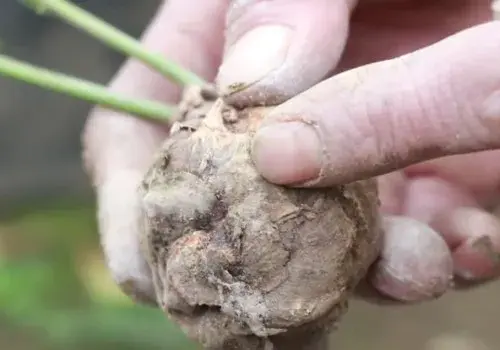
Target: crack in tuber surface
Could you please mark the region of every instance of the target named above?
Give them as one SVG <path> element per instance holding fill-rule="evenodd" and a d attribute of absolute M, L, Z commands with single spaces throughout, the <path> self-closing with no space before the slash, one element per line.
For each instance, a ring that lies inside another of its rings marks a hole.
<path fill-rule="evenodd" d="M 326 350 L 328 334 L 334 329 L 347 308 L 348 298 L 379 253 L 381 238 L 376 182 L 372 179 L 324 189 L 292 189 L 267 183 L 256 171 L 250 157 L 252 134 L 261 119 L 262 110 L 237 111 L 226 106 L 212 94 L 203 95 L 199 89 L 189 92 L 180 108 L 183 121 L 175 126 L 144 179 L 141 191 L 143 202 L 144 228 L 143 247 L 152 271 L 159 305 L 187 334 L 207 349 L 222 350 Z"/>

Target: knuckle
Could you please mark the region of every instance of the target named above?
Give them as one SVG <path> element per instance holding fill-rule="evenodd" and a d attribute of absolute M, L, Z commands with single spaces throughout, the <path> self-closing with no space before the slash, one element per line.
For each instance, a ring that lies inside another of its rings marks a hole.
<path fill-rule="evenodd" d="M 361 142 L 360 145 L 366 150 L 365 154 L 371 154 L 374 160 L 379 160 L 383 163 L 393 163 L 395 156 L 394 151 L 401 148 L 401 142 L 406 142 L 400 135 L 400 131 L 404 128 L 403 121 L 400 117 L 399 112 L 402 109 L 397 104 L 399 99 L 395 97 L 393 92 L 389 93 L 395 83 L 390 76 L 394 76 L 394 74 L 385 74 L 394 69 L 394 62 L 387 61 L 383 63 L 378 63 L 366 66 L 360 69 L 355 70 L 355 76 L 353 80 L 354 89 L 348 99 L 356 99 L 355 108 L 350 111 L 352 121 L 355 125 L 356 135 L 350 135 Z"/>
<path fill-rule="evenodd" d="M 391 104 L 387 106 L 386 111 L 388 115 L 389 130 L 391 131 L 392 149 L 399 150 L 399 159 L 405 163 L 423 160 L 436 154 L 442 153 L 442 149 L 449 147 L 448 141 L 455 139 L 458 131 L 457 126 L 457 120 L 465 119 L 468 111 L 462 108 L 458 93 L 455 89 L 455 85 L 450 82 L 450 67 L 437 69 L 431 74 L 423 74 L 419 59 L 413 53 L 391 60 L 392 69 L 399 73 L 394 75 L 400 80 L 389 83 L 398 85 L 399 96 L 391 96 Z"/>
<path fill-rule="evenodd" d="M 447 90 L 449 98 L 445 101 L 447 106 L 455 106 L 450 111 L 453 115 L 457 139 L 467 144 L 472 149 L 480 150 L 498 147 L 500 145 L 499 141 L 500 125 L 499 121 L 500 111 L 500 71 L 498 63 L 498 56 L 500 52 L 500 22 L 490 22 L 465 31 L 456 37 L 457 42 L 464 43 L 464 47 L 474 43 L 474 50 L 468 55 L 456 54 L 457 64 L 450 64 L 446 70 L 447 76 Z M 481 40 L 487 36 L 489 40 Z"/>

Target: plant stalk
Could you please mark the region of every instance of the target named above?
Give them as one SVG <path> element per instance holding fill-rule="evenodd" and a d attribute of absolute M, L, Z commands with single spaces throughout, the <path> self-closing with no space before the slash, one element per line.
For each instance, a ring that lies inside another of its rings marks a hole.
<path fill-rule="evenodd" d="M 136 58 L 173 81 L 181 85 L 203 85 L 205 81 L 193 73 L 185 69 L 171 61 L 164 58 L 162 55 L 148 51 L 139 41 L 90 13 L 71 3 L 65 0 L 24 0 L 24 3 L 38 13 L 43 14 L 47 13 L 55 15 L 72 26 L 77 28 L 83 31 L 114 49 L 130 57 Z"/>
<path fill-rule="evenodd" d="M 4 55 L 0 55 L 0 75 L 22 81 L 39 87 L 83 100 L 118 111 L 128 113 L 142 118 L 165 122 L 171 117 L 174 111 L 173 107 L 155 101 L 128 98 L 114 93 L 110 91 L 104 86 L 84 80 L 60 73 L 55 72 L 26 63 Z"/>

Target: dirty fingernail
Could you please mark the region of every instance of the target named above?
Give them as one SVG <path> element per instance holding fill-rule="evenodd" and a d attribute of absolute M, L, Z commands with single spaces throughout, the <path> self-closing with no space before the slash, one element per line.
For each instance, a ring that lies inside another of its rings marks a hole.
<path fill-rule="evenodd" d="M 432 220 L 432 225 L 445 239 L 453 251 L 452 255 L 454 263 L 454 271 L 457 276 L 465 280 L 473 282 L 491 278 L 498 274 L 500 266 L 500 220 L 495 216 L 489 212 L 478 207 L 470 206 L 472 207 L 462 207 L 456 208 L 450 211 L 443 211 Z"/>
<path fill-rule="evenodd" d="M 217 82 L 222 94 L 226 96 L 240 91 L 264 78 L 271 72 L 281 67 L 285 60 L 290 45 L 292 30 L 287 27 L 279 25 L 265 25 L 253 29 L 245 34 L 229 48 L 218 73 Z"/>
<path fill-rule="evenodd" d="M 253 143 L 253 157 L 256 167 L 264 178 L 273 183 L 278 184 L 295 184 L 313 180 L 319 176 L 322 161 L 321 154 L 321 145 L 317 134 L 313 128 L 301 122 L 287 122 L 264 127 L 256 133 Z"/>
<path fill-rule="evenodd" d="M 453 257 L 455 265 L 455 273 L 460 277 L 468 281 L 481 280 L 487 278 L 491 278 L 498 274 L 500 265 L 500 252 L 494 245 L 490 237 L 486 236 L 482 236 L 482 237 L 470 239 L 457 248 L 453 253 Z"/>

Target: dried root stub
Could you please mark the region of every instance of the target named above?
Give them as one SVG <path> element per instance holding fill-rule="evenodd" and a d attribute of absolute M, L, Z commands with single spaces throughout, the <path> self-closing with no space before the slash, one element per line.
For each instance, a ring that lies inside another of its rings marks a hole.
<path fill-rule="evenodd" d="M 158 302 L 171 319 L 178 323 L 188 336 L 199 342 L 205 349 L 278 350 L 327 350 L 327 337 L 347 308 L 347 299 L 378 254 L 381 238 L 376 185 L 374 179 L 326 189 L 292 189 L 270 184 L 259 175 L 253 165 L 249 152 L 253 131 L 260 120 L 259 110 L 234 111 L 219 101 L 204 101 L 214 105 L 205 117 L 202 104 L 195 99 L 183 104 L 185 123 L 177 124 L 145 177 L 141 190 L 145 226 L 143 245 L 152 270 Z"/>

